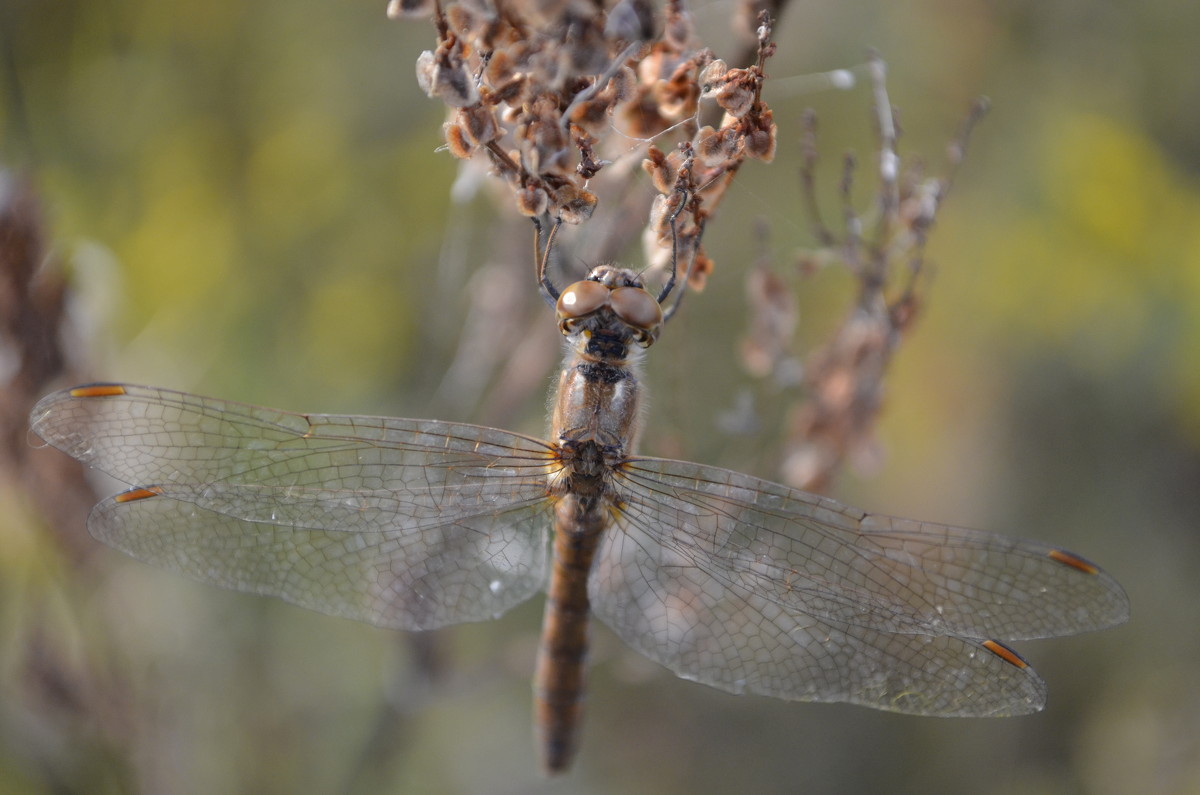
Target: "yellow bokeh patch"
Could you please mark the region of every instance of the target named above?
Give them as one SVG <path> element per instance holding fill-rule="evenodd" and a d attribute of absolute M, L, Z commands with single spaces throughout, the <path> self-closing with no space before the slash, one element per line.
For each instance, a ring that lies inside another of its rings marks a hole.
<path fill-rule="evenodd" d="M 307 292 L 307 305 L 301 328 L 302 340 L 296 349 L 303 357 L 307 370 L 323 382 L 360 383 L 378 371 L 382 363 L 393 363 L 404 356 L 410 335 L 406 333 L 410 312 L 401 294 L 390 284 L 380 284 L 377 276 L 357 269 L 346 269 L 339 272 L 330 272 L 328 280 L 321 284 L 314 284 Z"/>
<path fill-rule="evenodd" d="M 1059 114 L 1048 118 L 1030 145 L 1036 148 L 1036 172 L 1016 177 L 1027 181 L 1022 204 L 994 208 L 969 223 L 970 232 L 950 242 L 972 271 L 971 279 L 952 279 L 985 326 L 1004 335 L 1005 345 L 1062 350 L 1075 365 L 1102 377 L 1139 368 L 1147 355 L 1157 359 L 1148 370 L 1161 382 L 1145 388 L 1164 390 L 1200 437 L 1200 190 L 1187 182 L 1151 140 L 1119 119 L 1083 114 Z"/>
<path fill-rule="evenodd" d="M 233 208 L 226 188 L 212 177 L 213 164 L 222 162 L 222 139 L 214 126 L 195 120 L 170 134 L 150 140 L 136 176 L 141 213 L 128 236 L 116 249 L 128 273 L 127 294 L 138 315 L 153 314 L 157 308 L 166 310 L 168 324 L 186 328 L 194 314 L 209 311 L 226 283 L 233 277 L 233 264 L 238 258 Z"/>
<path fill-rule="evenodd" d="M 347 181 L 351 175 L 344 129 L 336 119 L 320 113 L 301 111 L 279 121 L 275 128 L 257 140 L 247 168 L 246 179 L 247 203 L 254 221 L 257 234 L 263 235 L 272 244 L 288 244 L 310 233 L 314 224 L 327 223 L 344 208 L 351 188 Z"/>

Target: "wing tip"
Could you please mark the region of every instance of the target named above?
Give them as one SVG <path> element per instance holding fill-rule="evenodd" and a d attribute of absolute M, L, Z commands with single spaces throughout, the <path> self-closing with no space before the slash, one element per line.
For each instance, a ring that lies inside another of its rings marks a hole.
<path fill-rule="evenodd" d="M 1019 669 L 1024 670 L 1029 669 L 1029 663 L 1023 658 L 1013 649 L 995 640 L 988 639 L 981 641 L 980 645 L 985 649 L 998 657 L 1005 662 Z"/>
<path fill-rule="evenodd" d="M 1048 557 L 1061 564 L 1068 566 L 1088 575 L 1097 575 L 1101 571 L 1099 567 L 1088 560 L 1076 554 L 1066 550 L 1058 548 L 1052 548 L 1047 553 Z"/>
<path fill-rule="evenodd" d="M 122 504 L 150 498 L 160 496 L 164 494 L 163 488 L 158 486 L 151 486 L 147 487 L 136 487 L 120 493 L 113 496 L 112 499 L 115 503 Z"/>
<path fill-rule="evenodd" d="M 113 383 L 94 383 L 80 386 L 67 390 L 67 394 L 72 398 L 82 399 L 108 397 L 121 396 L 128 394 L 125 386 Z"/>

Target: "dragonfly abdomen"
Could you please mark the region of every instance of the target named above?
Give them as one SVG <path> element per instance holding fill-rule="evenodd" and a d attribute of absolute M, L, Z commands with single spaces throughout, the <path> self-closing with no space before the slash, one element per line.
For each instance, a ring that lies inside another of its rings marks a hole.
<path fill-rule="evenodd" d="M 556 505 L 555 539 L 551 577 L 548 588 L 534 682 L 535 718 L 544 771 L 551 774 L 565 770 L 569 765 L 577 744 L 577 733 L 582 714 L 589 617 L 588 576 L 604 527 L 604 515 L 597 502 L 568 493 Z"/>

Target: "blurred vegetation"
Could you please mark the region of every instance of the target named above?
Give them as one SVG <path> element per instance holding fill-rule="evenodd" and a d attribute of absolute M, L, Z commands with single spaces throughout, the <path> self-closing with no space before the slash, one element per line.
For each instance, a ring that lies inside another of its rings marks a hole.
<path fill-rule="evenodd" d="M 821 119 L 822 197 L 835 209 L 840 152 L 874 150 L 867 90 L 817 91 L 806 74 L 861 64 L 868 45 L 884 53 L 903 127 L 902 152 L 925 152 L 932 169 L 976 93 L 993 99 L 930 244 L 935 270 L 926 312 L 894 364 L 877 460 L 845 474 L 834 494 L 864 507 L 1058 542 L 1102 563 L 1127 586 L 1135 619 L 1117 631 L 1020 647 L 1050 683 L 1050 707 L 1039 716 L 1002 721 L 921 720 L 846 707 L 738 698 L 673 679 L 597 628 L 584 744 L 576 771 L 561 781 L 539 781 L 530 740 L 529 684 L 540 604 L 501 619 L 415 639 L 181 581 L 92 544 L 78 513 L 74 540 L 56 536 L 17 477 L 0 485 L 0 792 L 878 792 L 1183 793 L 1200 791 L 1200 571 L 1200 134 L 1200 75 L 1194 64 L 1200 7 L 1157 0 L 1135 4 L 905 1 L 806 3 L 787 9 L 766 94 L 781 130 L 777 162 L 746 167 L 705 238 L 718 270 L 650 353 L 651 423 L 643 448 L 774 476 L 790 387 L 754 381 L 739 368 L 738 341 L 748 324 L 743 282 L 764 249 L 800 302 L 799 351 L 814 348 L 844 311 L 852 282 L 835 266 L 801 278 L 797 251 L 813 245 L 798 202 L 799 118 L 810 105 Z M 192 3 L 0 1 L 0 162 L 32 180 L 47 213 L 52 253 L 71 275 L 74 366 L 81 379 L 131 380 L 289 408 L 478 420 L 538 433 L 549 366 L 506 380 L 512 359 L 470 381 L 453 368 L 469 361 L 470 326 L 497 290 L 527 290 L 498 343 L 550 361 L 557 343 L 531 284 L 527 221 L 497 214 L 484 199 L 450 201 L 457 165 L 439 147 L 442 109 L 415 88 L 414 59 L 433 39 L 427 24 L 387 22 L 381 2 L 222 0 Z M 694 6 L 704 38 L 728 56 L 730 3 Z M 721 423 L 745 399 L 755 423 Z"/>

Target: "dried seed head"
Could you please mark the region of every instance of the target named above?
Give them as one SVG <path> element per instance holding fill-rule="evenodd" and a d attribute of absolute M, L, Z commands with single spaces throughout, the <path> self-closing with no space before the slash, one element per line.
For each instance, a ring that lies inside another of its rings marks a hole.
<path fill-rule="evenodd" d="M 418 58 L 418 81 L 422 89 L 451 109 L 444 130 L 448 148 L 458 159 L 484 153 L 478 160 L 508 182 L 521 213 L 534 216 L 549 212 L 575 224 L 591 216 L 597 197 L 584 187 L 594 178 L 629 176 L 624 169 L 607 169 L 609 158 L 631 150 L 629 137 L 658 141 L 648 152 L 642 166 L 664 199 L 647 237 L 662 256 L 670 256 L 670 217 L 685 190 L 697 203 L 678 218 L 680 256 L 697 249 L 698 220 L 713 208 L 745 157 L 770 157 L 774 149 L 774 126 L 758 96 L 767 49 L 761 40 L 755 67 L 731 70 L 708 50 L 696 49 L 692 20 L 679 0 L 523 0 L 498 4 L 498 0 L 433 0 L 389 0 L 390 15 L 437 13 L 438 48 Z M 705 95 L 724 108 L 727 117 L 721 128 L 706 127 L 685 143 L 687 154 L 668 149 L 695 131 L 695 124 L 676 125 L 697 115 L 703 79 Z"/>
<path fill-rule="evenodd" d="M 681 197 L 678 192 L 681 188 L 687 189 L 688 185 L 681 185 L 680 181 L 690 179 L 690 173 L 686 173 L 691 169 L 692 156 L 689 144 L 684 144 L 689 150 L 675 149 L 666 155 L 666 162 L 670 170 L 675 176 L 675 181 L 669 192 L 676 194 L 672 201 L 677 205 Z"/>
<path fill-rule="evenodd" d="M 509 106 L 502 111 L 500 115 L 500 120 L 506 125 L 512 125 L 519 122 L 523 114 L 522 109 L 518 106 Z"/>
<path fill-rule="evenodd" d="M 699 77 L 699 82 L 702 93 L 706 98 L 715 87 L 724 83 L 724 77 L 728 70 L 727 64 L 722 59 L 714 59 L 703 69 Z"/>
<path fill-rule="evenodd" d="M 707 168 L 719 168 L 730 165 L 737 160 L 741 153 L 741 143 L 735 127 L 726 127 L 716 130 L 709 126 L 704 126 L 696 135 L 693 140 L 693 147 L 700 164 Z"/>
<path fill-rule="evenodd" d="M 651 207 L 648 228 L 652 230 L 659 245 L 669 247 L 672 240 L 672 217 L 678 213 L 682 202 L 686 201 L 686 197 L 677 191 L 673 191 L 668 193 L 656 195 Z"/>
<path fill-rule="evenodd" d="M 427 18 L 432 16 L 434 8 L 434 0 L 389 0 L 386 11 L 388 18 L 392 19 L 405 18 Z"/>
<path fill-rule="evenodd" d="M 559 216 L 566 224 L 579 224 L 589 219 L 593 213 L 598 200 L 594 193 L 569 184 L 565 189 L 556 193 L 555 200 L 558 205 Z"/>
<path fill-rule="evenodd" d="M 460 38 L 469 39 L 476 35 L 475 31 L 482 28 L 475 14 L 468 8 L 459 2 L 447 7 L 444 12 L 446 21 L 449 26 Z"/>
<path fill-rule="evenodd" d="M 603 32 L 598 26 L 590 25 L 579 30 L 567 48 L 559 51 L 566 60 L 566 75 L 594 75 L 603 72 L 609 65 L 608 43 Z"/>
<path fill-rule="evenodd" d="M 522 4 L 523 9 L 532 23 L 543 28 L 561 22 L 573 0 L 531 0 Z"/>
<path fill-rule="evenodd" d="M 694 256 L 688 278 L 689 289 L 698 292 L 703 292 L 709 276 L 715 268 L 715 263 L 704 251 L 702 246 Z"/>
<path fill-rule="evenodd" d="M 710 95 L 725 112 L 732 117 L 741 118 L 749 112 L 754 102 L 755 97 L 753 87 L 735 78 L 714 89 Z M 743 70 L 731 70 L 728 74 L 735 75 Z"/>
<path fill-rule="evenodd" d="M 693 22 L 690 14 L 673 3 L 667 3 L 666 18 L 662 37 L 665 44 L 675 50 L 682 52 L 690 49 L 693 35 Z"/>
<path fill-rule="evenodd" d="M 525 184 L 524 179 L 528 174 L 516 164 L 520 154 L 513 150 L 508 152 L 495 145 L 489 145 L 482 149 L 491 163 L 496 174 L 508 181 L 514 190 Z"/>
<path fill-rule="evenodd" d="M 671 264 L 671 252 L 669 247 L 664 247 L 660 242 L 654 228 L 647 226 L 642 233 L 642 240 L 643 258 L 646 265 L 646 273 L 656 273 L 660 274 L 669 273 Z"/>
<path fill-rule="evenodd" d="M 643 170 L 649 175 L 656 190 L 661 194 L 666 194 L 672 192 L 676 179 L 676 173 L 677 163 L 672 163 L 665 154 L 655 146 L 650 146 L 647 150 L 647 155 L 642 164 Z"/>
<path fill-rule="evenodd" d="M 485 67 L 483 74 L 484 79 L 488 84 L 495 86 L 505 83 L 516 78 L 518 72 L 517 59 L 514 53 L 508 49 L 504 49 L 493 52 Z"/>
<path fill-rule="evenodd" d="M 520 98 L 528 85 L 526 81 L 522 78 L 515 78 L 505 83 L 499 84 L 494 88 L 490 96 L 491 102 L 495 104 L 503 103 L 514 107 L 520 104 Z"/>
<path fill-rule="evenodd" d="M 692 58 L 686 57 L 665 47 L 660 43 L 656 43 L 651 50 L 637 65 L 637 73 L 639 81 L 642 85 L 651 86 L 659 81 L 672 79 L 681 70 L 690 73 L 698 63 Z"/>
<path fill-rule="evenodd" d="M 593 136 L 602 134 L 609 124 L 609 112 L 613 105 L 610 92 L 603 92 L 593 100 L 579 104 L 571 113 L 570 122 Z"/>
<path fill-rule="evenodd" d="M 637 80 L 636 74 L 632 68 L 627 65 L 618 70 L 610 82 L 610 88 L 613 93 L 613 99 L 614 103 L 619 104 L 628 100 L 633 94 Z"/>
<path fill-rule="evenodd" d="M 693 78 L 693 66 L 686 62 L 679 66 L 668 80 L 656 82 L 653 88 L 654 96 L 658 104 L 660 114 L 669 120 L 678 120 L 695 114 L 699 90 Z"/>
<path fill-rule="evenodd" d="M 593 149 L 594 139 L 585 135 L 578 135 L 574 140 L 580 151 L 580 162 L 576 169 L 576 173 L 580 175 L 584 180 L 590 180 L 606 166 L 611 165 L 610 161 L 596 159 Z"/>
<path fill-rule="evenodd" d="M 569 158 L 566 139 L 556 119 L 535 119 L 518 127 L 517 138 L 525 163 L 533 174 L 553 171 L 561 168 L 564 160 Z"/>
<path fill-rule="evenodd" d="M 544 215 L 549 205 L 549 199 L 545 190 L 541 187 L 525 186 L 514 191 L 518 210 L 524 215 L 530 217 L 539 217 Z"/>
<path fill-rule="evenodd" d="M 457 114 L 458 122 L 469 140 L 476 146 L 486 144 L 499 138 L 500 132 L 493 112 L 490 108 L 479 105 L 462 109 Z"/>
<path fill-rule="evenodd" d="M 655 146 L 650 146 L 647 150 L 647 159 L 656 165 L 662 165 L 666 160 L 666 155 L 659 149 Z"/>
<path fill-rule="evenodd" d="M 647 0 L 621 0 L 609 11 L 604 31 L 606 35 L 627 42 L 653 40 L 655 33 L 655 22 L 653 9 Z"/>
<path fill-rule="evenodd" d="M 433 52 L 426 50 L 419 54 L 416 63 L 416 77 L 419 88 L 429 97 L 434 97 L 433 82 L 433 77 L 435 69 L 435 60 Z"/>
<path fill-rule="evenodd" d="M 652 95 L 652 88 L 640 84 L 635 91 L 633 99 L 625 104 L 622 110 L 622 124 L 627 134 L 635 138 L 650 139 L 656 136 L 668 127 L 669 123 L 658 111 L 658 107 Z"/>
<path fill-rule="evenodd" d="M 776 127 L 773 121 L 773 112 L 769 109 L 764 109 L 759 113 L 754 115 L 750 120 L 752 124 L 751 128 L 744 136 L 744 150 L 747 156 L 771 163 L 774 157 L 776 148 Z"/>
<path fill-rule="evenodd" d="M 479 101 L 478 91 L 465 66 L 461 59 L 449 53 L 439 53 L 434 56 L 435 61 L 432 76 L 432 96 L 437 96 L 449 107 L 459 108 L 474 104 Z"/>
<path fill-rule="evenodd" d="M 747 156 L 771 163 L 775 155 L 776 143 L 774 132 L 774 127 L 768 130 L 754 130 L 745 137 L 745 151 Z"/>
<path fill-rule="evenodd" d="M 444 123 L 443 128 L 443 133 L 449 151 L 456 157 L 460 159 L 469 159 L 473 153 L 474 146 L 465 133 L 461 125 L 453 123 Z"/>
<path fill-rule="evenodd" d="M 731 116 L 740 118 L 750 111 L 756 99 L 755 90 L 760 76 L 756 69 L 728 69 L 725 63 L 719 59 L 711 62 L 702 72 L 700 79 L 701 98 L 713 99 Z"/>
<path fill-rule="evenodd" d="M 649 230 L 655 230 L 657 239 L 662 237 L 656 233 L 663 226 L 668 206 L 667 195 L 665 192 L 655 196 L 651 205 L 648 222 L 647 226 Z"/>

